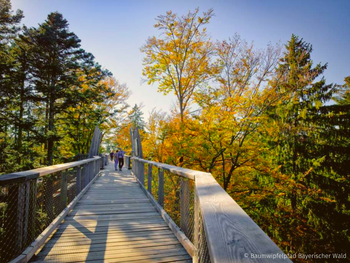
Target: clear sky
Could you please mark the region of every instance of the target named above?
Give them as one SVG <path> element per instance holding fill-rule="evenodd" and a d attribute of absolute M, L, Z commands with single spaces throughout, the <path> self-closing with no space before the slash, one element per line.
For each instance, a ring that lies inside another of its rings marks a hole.
<path fill-rule="evenodd" d="M 213 7 L 215 15 L 207 27 L 213 40 L 224 40 L 236 33 L 249 42 L 253 41 L 258 48 L 264 48 L 269 42 L 273 44 L 279 42 L 285 44 L 294 33 L 313 45 L 312 59 L 316 63 L 328 63 L 328 68 L 325 73 L 327 82 L 342 84 L 345 77 L 350 75 L 350 0 L 218 0 L 212 1 L 204 0 L 61 0 L 12 0 L 13 10 L 20 9 L 24 11 L 23 23 L 28 26 L 36 26 L 44 21 L 50 12 L 59 11 L 68 21 L 71 29 L 82 41 L 82 46 L 86 51 L 91 52 L 102 66 L 110 70 L 119 81 L 127 84 L 133 94 L 128 102 L 132 106 L 136 103 L 144 103 L 145 118 L 153 108 L 169 111 L 171 105 L 175 100 L 175 96 L 171 95 L 165 96 L 157 92 L 157 85 L 150 86 L 145 83 L 141 85 L 142 71 L 142 55 L 140 48 L 149 36 L 159 36 L 160 32 L 154 28 L 155 18 L 169 10 L 179 14 L 185 14 L 199 6 L 201 13 Z"/>

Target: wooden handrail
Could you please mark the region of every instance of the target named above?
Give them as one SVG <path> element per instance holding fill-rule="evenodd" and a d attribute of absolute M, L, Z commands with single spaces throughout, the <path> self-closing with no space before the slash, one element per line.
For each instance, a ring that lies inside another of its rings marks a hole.
<path fill-rule="evenodd" d="M 227 193 L 217 182 L 212 174 L 151 161 L 135 157 L 130 158 L 137 162 L 146 163 L 151 165 L 168 171 L 179 176 L 194 180 L 195 184 L 195 194 L 198 201 L 195 210 L 199 210 L 204 229 L 211 262 L 287 262 L 291 262 L 287 256 L 281 250 L 249 216 Z"/>
<path fill-rule="evenodd" d="M 46 175 L 64 170 L 82 165 L 86 163 L 88 163 L 101 158 L 100 156 L 94 156 L 93 158 L 61 164 L 44 167 L 30 170 L 26 171 L 17 172 L 3 175 L 0 176 L 0 186 L 5 185 L 11 183 L 16 183 L 41 177 Z"/>
<path fill-rule="evenodd" d="M 194 180 L 196 175 L 205 174 L 205 172 L 198 171 L 180 167 L 175 166 L 157 162 L 151 161 L 150 161 L 136 157 L 132 157 L 133 160 L 135 160 L 139 161 L 143 163 L 151 164 L 151 165 L 164 170 L 168 171 L 172 173 L 188 179 Z"/>

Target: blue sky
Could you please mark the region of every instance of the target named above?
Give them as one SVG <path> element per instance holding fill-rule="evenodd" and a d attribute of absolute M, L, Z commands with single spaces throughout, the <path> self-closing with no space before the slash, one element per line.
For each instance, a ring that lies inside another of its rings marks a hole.
<path fill-rule="evenodd" d="M 154 28 L 155 18 L 169 10 L 179 14 L 184 14 L 199 7 L 201 12 L 213 7 L 215 15 L 207 27 L 213 40 L 224 40 L 236 33 L 249 42 L 253 41 L 258 48 L 264 48 L 269 42 L 273 44 L 279 42 L 285 44 L 294 33 L 313 45 L 312 59 L 316 63 L 328 63 L 328 68 L 325 73 L 325 77 L 328 83 L 335 83 L 342 84 L 345 77 L 350 75 L 350 0 L 255 0 L 228 0 L 224 1 L 194 0 L 161 0 L 22 0 L 12 0 L 13 10 L 20 9 L 24 11 L 23 23 L 28 26 L 36 26 L 44 21 L 50 12 L 59 11 L 68 21 L 71 29 L 82 41 L 82 46 L 86 51 L 91 52 L 102 66 L 110 70 L 119 81 L 128 85 L 133 94 L 128 102 L 132 106 L 136 103 L 144 103 L 145 118 L 153 108 L 169 111 L 171 105 L 175 100 L 175 96 L 171 95 L 165 96 L 157 92 L 157 85 L 150 86 L 145 83 L 141 85 L 142 71 L 142 55 L 140 48 L 149 36 L 159 36 L 160 32 Z"/>

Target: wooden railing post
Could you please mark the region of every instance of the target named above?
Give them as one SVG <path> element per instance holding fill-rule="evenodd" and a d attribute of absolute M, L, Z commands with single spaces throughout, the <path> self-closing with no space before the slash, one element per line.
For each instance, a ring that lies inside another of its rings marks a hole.
<path fill-rule="evenodd" d="M 54 202 L 53 195 L 53 179 L 52 177 L 48 177 L 44 182 L 45 182 L 45 210 L 49 219 L 49 220 L 53 220 L 55 218 L 54 214 L 54 210 L 53 203 Z"/>
<path fill-rule="evenodd" d="M 105 166 L 104 159 L 104 155 L 102 154 L 99 156 L 101 157 L 100 162 L 101 165 L 101 169 L 104 169 L 104 164 Z"/>
<path fill-rule="evenodd" d="M 80 193 L 82 188 L 81 187 L 81 166 L 77 166 L 76 177 L 76 189 L 78 195 Z"/>
<path fill-rule="evenodd" d="M 190 229 L 189 222 L 189 206 L 190 200 L 189 187 L 189 183 L 188 179 L 181 178 L 181 182 L 180 201 L 180 227 L 185 234 L 186 236 L 190 236 L 189 229 Z"/>
<path fill-rule="evenodd" d="M 90 169 L 89 173 L 90 177 L 89 175 L 89 184 L 93 178 L 94 172 L 94 162 L 93 161 L 89 163 L 90 165 L 89 171 Z"/>
<path fill-rule="evenodd" d="M 96 177 L 99 173 L 101 169 L 100 167 L 101 161 L 103 164 L 103 158 L 102 158 L 100 159 L 99 159 L 96 161 L 97 165 L 96 173 L 95 175 Z"/>
<path fill-rule="evenodd" d="M 61 174 L 61 189 L 60 196 L 61 210 L 63 210 L 67 205 L 67 173 L 66 171 L 62 171 Z"/>
<path fill-rule="evenodd" d="M 25 198 L 24 205 L 23 232 L 22 249 L 26 247 L 31 243 L 30 235 L 31 237 L 31 231 L 34 223 L 35 226 L 35 215 L 36 201 L 36 197 L 34 194 L 35 200 L 32 199 L 33 195 L 32 191 L 34 190 L 36 195 L 36 181 L 34 187 L 32 181 L 36 180 L 29 180 L 25 182 Z M 33 217 L 34 217 L 34 221 L 33 222 Z M 28 241 L 29 239 L 29 243 L 28 245 Z"/>
<path fill-rule="evenodd" d="M 136 177 L 139 179 L 140 178 L 139 175 L 139 165 L 138 167 L 139 163 L 137 159 L 136 161 L 135 159 L 134 164 Z"/>
<path fill-rule="evenodd" d="M 89 184 L 90 180 L 90 164 L 88 163 L 87 162 L 84 166 L 84 188 Z"/>
<path fill-rule="evenodd" d="M 29 198 L 28 203 L 29 201 L 29 210 L 28 227 L 28 231 L 27 240 L 25 246 L 26 248 L 36 237 L 36 226 L 37 198 L 37 179 L 34 179 L 30 181 Z"/>
<path fill-rule="evenodd" d="M 97 165 L 96 177 L 98 175 L 101 170 L 100 166 L 101 165 Z M 98 159 L 97 162 L 99 164 L 102 162 L 103 163 L 104 162 L 102 156 L 101 159 Z"/>
<path fill-rule="evenodd" d="M 93 162 L 90 162 L 89 165 L 89 183 L 90 183 L 93 177 Z"/>
<path fill-rule="evenodd" d="M 133 160 L 132 170 L 133 174 L 137 177 L 136 168 L 137 161 L 135 160 Z"/>
<path fill-rule="evenodd" d="M 195 254 L 193 258 L 193 263 L 197 263 L 198 262 L 199 236 L 200 229 L 199 222 L 199 215 L 200 211 L 198 197 L 197 198 L 197 194 L 195 191 L 194 204 L 194 235 L 193 242 L 195 249 Z"/>
<path fill-rule="evenodd" d="M 145 184 L 144 179 L 145 176 L 144 175 L 144 163 L 140 161 L 139 164 L 139 179 L 141 183 L 144 187 Z"/>
<path fill-rule="evenodd" d="M 83 170 L 84 181 L 83 188 L 84 188 L 88 185 L 89 179 L 88 167 L 89 167 L 88 163 L 86 163 L 85 165 L 84 163 Z"/>
<path fill-rule="evenodd" d="M 133 168 L 134 164 L 134 160 L 131 159 L 131 156 L 129 159 L 129 168 L 131 168 L 131 172 L 135 173 L 134 172 L 134 166 Z M 132 162 L 132 167 L 131 164 L 131 160 Z"/>
<path fill-rule="evenodd" d="M 148 164 L 148 172 L 147 181 L 148 185 L 147 189 L 148 187 L 148 191 L 151 195 L 152 193 L 152 164 Z"/>
<path fill-rule="evenodd" d="M 164 206 L 164 173 L 163 169 L 159 168 L 158 171 L 158 202 L 163 208 Z"/>
<path fill-rule="evenodd" d="M 127 163 L 128 169 L 129 171 L 131 168 L 131 157 L 127 157 L 128 163 L 127 161 L 128 165 Z"/>
<path fill-rule="evenodd" d="M 30 181 L 26 181 L 25 184 L 25 188 L 24 203 L 23 219 L 23 227 L 22 238 L 22 242 L 21 247 L 23 248 L 27 247 L 25 245 L 28 235 L 28 227 L 29 215 L 30 197 Z"/>

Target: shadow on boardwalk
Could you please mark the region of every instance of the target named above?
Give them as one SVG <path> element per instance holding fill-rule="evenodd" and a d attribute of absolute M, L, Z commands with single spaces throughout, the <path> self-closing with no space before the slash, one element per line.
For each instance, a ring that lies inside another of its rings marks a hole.
<path fill-rule="evenodd" d="M 192 262 L 191 258 L 179 242 L 148 199 L 136 181 L 131 175 L 130 171 L 125 168 L 121 171 L 114 171 L 114 165 L 111 161 L 104 171 L 70 213 L 51 238 L 45 245 L 37 256 L 31 262 L 151 262 Z"/>

